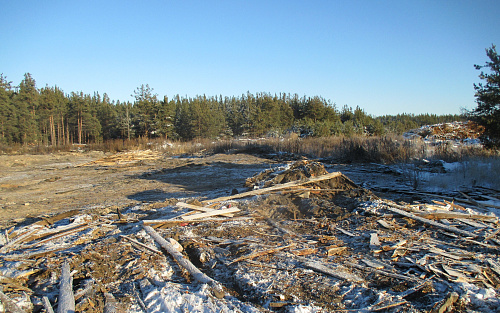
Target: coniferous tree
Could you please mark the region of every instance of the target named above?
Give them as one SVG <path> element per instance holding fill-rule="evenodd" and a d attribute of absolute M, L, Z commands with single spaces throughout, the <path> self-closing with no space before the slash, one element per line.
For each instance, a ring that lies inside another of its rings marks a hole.
<path fill-rule="evenodd" d="M 13 99 L 14 93 L 11 86 L 12 82 L 7 81 L 6 77 L 0 74 L 0 143 L 10 144 L 16 142 L 18 137 L 17 117 L 16 110 L 13 103 Z"/>
<path fill-rule="evenodd" d="M 36 83 L 30 73 L 26 73 L 22 81 L 19 86 L 19 91 L 15 97 L 14 103 L 16 107 L 18 122 L 19 142 L 24 144 L 31 143 L 36 143 L 39 138 L 39 134 L 37 122 L 37 111 L 39 99 L 39 94 L 36 88 Z"/>
<path fill-rule="evenodd" d="M 153 137 L 157 136 L 159 130 L 157 126 L 158 118 L 159 106 L 159 102 L 156 94 L 153 94 L 153 89 L 147 83 L 146 85 L 142 84 L 141 86 L 137 88 L 134 92 L 135 101 L 134 105 L 137 109 L 137 115 L 138 121 L 137 125 L 139 129 L 139 133 L 146 137 Z"/>
<path fill-rule="evenodd" d="M 496 46 L 492 45 L 491 47 L 486 49 L 486 54 L 490 60 L 483 66 L 475 65 L 476 70 L 480 70 L 485 68 L 489 69 L 490 73 L 481 72 L 479 77 L 486 82 L 484 86 L 482 83 L 474 84 L 475 94 L 477 106 L 471 113 L 474 119 L 481 125 L 485 127 L 485 141 L 489 144 L 495 146 L 500 146 L 500 57 L 496 50 Z"/>

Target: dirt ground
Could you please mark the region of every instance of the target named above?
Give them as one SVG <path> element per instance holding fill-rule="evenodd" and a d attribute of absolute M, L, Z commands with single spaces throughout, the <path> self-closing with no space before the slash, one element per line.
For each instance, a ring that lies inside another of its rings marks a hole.
<path fill-rule="evenodd" d="M 44 155 L 0 155 L 0 219 L 3 227 L 6 223 L 72 209 L 101 208 L 112 206 L 125 207 L 144 202 L 153 202 L 175 197 L 193 197 L 213 191 L 214 197 L 230 194 L 233 188 L 242 189 L 244 179 L 277 162 L 245 154 L 220 154 L 204 157 L 167 157 L 159 155 L 143 160 L 137 160 L 125 163 L 116 162 L 103 165 L 95 162 L 108 156 L 98 151 L 89 153 L 67 153 Z"/>
<path fill-rule="evenodd" d="M 409 203 L 424 200 L 424 194 L 409 193 L 409 178 L 392 167 L 374 164 L 327 164 L 311 160 L 301 161 L 238 153 L 172 157 L 147 150 L 111 155 L 96 152 L 30 156 L 0 156 L 0 229 L 5 243 L 0 248 L 0 288 L 26 312 L 46 312 L 42 297 L 46 297 L 53 307 L 59 306 L 59 279 L 63 263 L 68 262 L 72 271 L 76 312 L 113 312 L 105 308 L 114 306 L 116 312 L 360 312 L 429 312 L 432 308 L 444 313 L 447 308 L 459 312 L 497 312 L 500 307 L 497 291 L 500 285 L 500 274 L 498 217 L 488 215 L 497 207 L 479 214 L 452 203 L 439 208 L 449 214 L 460 214 L 437 225 L 389 209 L 394 202 L 402 203 L 409 212 L 427 215 L 433 213 L 437 204 L 429 201 L 410 207 Z M 183 256 L 222 287 L 222 291 L 209 284 L 201 284 L 151 235 L 154 227 L 161 238 L 178 241 Z M 214 209 L 236 209 L 234 216 L 196 217 L 178 202 L 193 206 L 210 206 Z M 269 193 L 269 188 L 285 186 L 291 180 L 293 188 Z M 248 197 L 247 190 L 265 191 L 262 196 Z M 479 220 L 464 220 L 464 212 L 475 215 Z M 321 179 L 313 183 L 296 184 L 316 177 Z"/>

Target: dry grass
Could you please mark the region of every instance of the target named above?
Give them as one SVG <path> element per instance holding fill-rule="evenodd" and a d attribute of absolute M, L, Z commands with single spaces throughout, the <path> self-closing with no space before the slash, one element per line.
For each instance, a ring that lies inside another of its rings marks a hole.
<path fill-rule="evenodd" d="M 97 144 L 82 145 L 50 146 L 0 146 L 0 152 L 6 154 L 44 154 L 71 151 L 99 151 L 115 153 L 121 151 L 150 149 L 170 155 L 189 155 L 201 153 L 257 153 L 262 152 L 273 153 L 290 153 L 307 156 L 311 158 L 320 158 L 329 159 L 335 162 L 352 163 L 362 163 L 371 162 L 388 164 L 399 163 L 410 163 L 416 159 L 439 159 L 449 162 L 465 160 L 472 157 L 476 158 L 480 157 L 485 158 L 498 155 L 498 151 L 467 147 L 455 147 L 450 144 L 430 145 L 421 141 L 407 140 L 400 136 L 372 137 L 357 136 L 349 137 L 339 136 L 335 137 L 309 138 L 300 138 L 293 133 L 284 138 L 237 139 L 223 140 L 217 140 L 201 139 L 187 142 L 171 141 L 160 138 L 153 139 L 139 138 L 128 140 L 112 140 Z"/>
<path fill-rule="evenodd" d="M 500 181 L 498 178 L 498 173 L 500 173 L 500 157 L 496 156 L 493 156 L 488 158 L 480 157 L 472 157 L 457 163 L 454 169 L 450 170 L 446 173 L 432 176 L 422 183 L 437 189 L 454 190 L 459 190 L 465 187 L 478 186 L 500 190 Z"/>

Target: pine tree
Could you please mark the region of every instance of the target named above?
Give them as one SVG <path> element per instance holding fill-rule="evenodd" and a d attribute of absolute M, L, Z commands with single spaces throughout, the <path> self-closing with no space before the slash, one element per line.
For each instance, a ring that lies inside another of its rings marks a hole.
<path fill-rule="evenodd" d="M 12 100 L 14 93 L 11 86 L 12 82 L 7 81 L 3 74 L 0 74 L 0 143 L 9 144 L 16 142 L 18 137 L 17 117 L 15 108 Z"/>
<path fill-rule="evenodd" d="M 472 117 L 481 125 L 485 126 L 485 135 L 484 139 L 487 144 L 494 146 L 500 146 L 500 57 L 496 50 L 496 46 L 492 45 L 491 47 L 486 49 L 486 54 L 490 60 L 484 66 L 475 65 L 476 70 L 480 70 L 486 68 L 490 70 L 490 73 L 481 72 L 479 77 L 487 82 L 484 86 L 482 83 L 474 84 L 477 107 L 471 112 Z"/>
<path fill-rule="evenodd" d="M 26 73 L 19 87 L 19 91 L 15 98 L 14 102 L 17 112 L 19 135 L 20 137 L 18 141 L 24 144 L 37 142 L 39 138 L 39 131 L 37 123 L 37 112 L 39 99 L 39 94 L 36 88 L 36 83 L 30 73 Z"/>

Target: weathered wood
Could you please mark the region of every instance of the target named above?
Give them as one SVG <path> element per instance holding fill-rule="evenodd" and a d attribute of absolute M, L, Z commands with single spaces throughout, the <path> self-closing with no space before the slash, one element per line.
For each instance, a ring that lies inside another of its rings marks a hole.
<path fill-rule="evenodd" d="M 194 205 L 192 204 L 188 204 L 183 202 L 179 202 L 175 205 L 184 208 L 188 208 L 194 210 L 205 212 L 210 212 L 215 210 L 212 208 Z M 220 215 L 228 217 L 233 217 L 234 215 L 235 214 L 227 213 L 225 214 L 220 214 Z"/>
<path fill-rule="evenodd" d="M 240 257 L 234 260 L 230 263 L 229 264 L 237 263 L 237 262 L 248 259 L 252 259 L 257 257 L 270 254 L 286 249 L 292 248 L 296 245 L 295 244 L 291 244 L 291 245 L 284 246 L 266 250 L 254 253 Z"/>
<path fill-rule="evenodd" d="M 335 229 L 347 235 L 353 237 L 355 237 L 358 236 L 352 233 L 337 226 L 336 225 Z"/>
<path fill-rule="evenodd" d="M 443 313 L 447 311 L 459 298 L 459 295 L 455 292 L 451 292 L 448 296 L 445 301 L 442 305 L 438 305 L 433 308 L 431 312 L 434 313 Z"/>
<path fill-rule="evenodd" d="M 43 218 L 42 220 L 35 223 L 32 225 L 37 225 L 46 226 L 51 225 L 65 218 L 71 217 L 79 213 L 80 211 L 76 209 L 74 210 L 72 210 L 58 214 L 54 216 L 47 218 Z"/>
<path fill-rule="evenodd" d="M 497 235 L 499 232 L 500 234 L 500 228 L 498 229 L 497 229 L 493 232 L 490 234 L 486 236 L 485 235 L 484 241 L 490 240 L 491 239 Z"/>
<path fill-rule="evenodd" d="M 66 226 L 62 226 L 50 231 L 48 231 L 30 236 L 25 242 L 29 242 L 34 240 L 38 240 L 51 236 L 55 236 L 64 233 L 68 232 L 68 233 L 73 231 L 74 230 L 84 228 L 88 226 L 88 223 L 81 223 L 83 224 L 78 224 L 74 225 L 70 224 Z"/>
<path fill-rule="evenodd" d="M 363 282 L 363 279 L 354 274 L 348 272 L 340 268 L 340 266 L 336 266 L 335 268 L 331 267 L 319 262 L 315 261 L 311 261 L 304 258 L 300 258 L 302 261 L 305 267 L 316 271 L 321 273 L 326 274 L 340 280 L 344 280 L 356 283 L 360 283 Z"/>
<path fill-rule="evenodd" d="M 120 235 L 120 237 L 129 241 L 145 249 L 148 251 L 158 254 L 162 254 L 162 252 L 153 247 L 151 247 L 133 239 L 123 235 Z"/>
<path fill-rule="evenodd" d="M 143 226 L 147 234 L 150 236 L 163 248 L 183 267 L 194 277 L 194 279 L 202 283 L 210 284 L 212 285 L 217 284 L 217 282 L 202 272 L 187 259 L 179 252 L 175 248 L 172 244 L 159 235 L 152 227 L 148 226 Z"/>
<path fill-rule="evenodd" d="M 240 211 L 237 207 L 233 207 L 231 208 L 222 209 L 216 210 L 212 210 L 208 212 L 206 212 L 195 214 L 183 216 L 181 216 L 182 219 L 187 221 L 194 220 L 202 219 L 202 218 L 220 215 L 231 213 L 239 212 Z"/>
<path fill-rule="evenodd" d="M 24 313 L 26 312 L 22 309 L 11 299 L 0 290 L 0 301 L 4 308 L 5 312 L 12 313 Z"/>
<path fill-rule="evenodd" d="M 376 312 L 379 311 L 387 310 L 387 309 L 399 306 L 407 303 L 409 301 L 404 300 L 402 301 L 386 305 L 382 307 L 374 308 L 371 309 Z"/>
<path fill-rule="evenodd" d="M 23 242 L 35 233 L 39 231 L 42 228 L 35 228 L 17 237 L 13 240 L 10 241 L 2 247 L 0 249 L 0 253 L 6 253 L 12 250 L 14 250 L 18 248 L 19 244 Z"/>
<path fill-rule="evenodd" d="M 46 243 L 47 242 L 63 237 L 77 233 L 91 226 L 88 224 L 83 224 L 69 230 L 66 230 L 43 240 L 41 240 L 29 245 L 24 245 L 23 248 L 32 248 Z"/>
<path fill-rule="evenodd" d="M 378 236 L 379 235 L 375 232 L 371 233 L 370 234 L 370 248 L 374 250 L 375 249 L 376 249 L 380 246 L 380 242 Z"/>
<path fill-rule="evenodd" d="M 47 296 L 43 296 L 42 301 L 43 299 L 43 303 L 46 313 L 54 313 L 54 311 L 50 302 Z"/>
<path fill-rule="evenodd" d="M 497 222 L 498 218 L 494 216 L 490 216 L 477 214 L 469 214 L 450 212 L 434 212 L 430 213 L 420 213 L 417 215 L 428 219 L 451 219 L 449 218 L 456 219 L 471 219 L 487 221 L 492 222 Z"/>
<path fill-rule="evenodd" d="M 105 307 L 104 305 L 103 313 L 116 313 L 117 311 L 117 302 L 114 296 L 110 293 L 104 293 L 105 299 Z"/>
<path fill-rule="evenodd" d="M 409 276 L 405 276 L 389 272 L 382 270 L 370 268 L 367 268 L 358 264 L 347 262 L 346 264 L 359 269 L 367 271 L 374 272 L 378 274 L 386 276 L 403 280 L 412 281 L 420 281 L 416 278 L 410 277 Z"/>
<path fill-rule="evenodd" d="M 201 203 L 210 203 L 219 202 L 246 197 L 265 194 L 278 190 L 306 184 L 335 178 L 344 175 L 340 172 L 335 172 L 315 177 L 313 177 L 303 180 L 299 180 L 286 183 L 282 184 L 275 185 L 270 187 L 259 189 L 241 193 L 234 195 L 207 200 L 206 200 Z"/>
<path fill-rule="evenodd" d="M 70 273 L 70 267 L 69 262 L 65 261 L 62 266 L 62 270 L 59 287 L 58 313 L 75 313 L 75 302 L 73 290 L 73 279 Z"/>
<path fill-rule="evenodd" d="M 470 232 L 459 229 L 455 227 L 445 225 L 432 220 L 427 219 L 405 211 L 406 208 L 392 203 L 387 203 L 386 209 L 390 211 L 401 215 L 421 222 L 427 224 L 455 233 L 469 237 L 475 238 L 477 235 Z"/>

